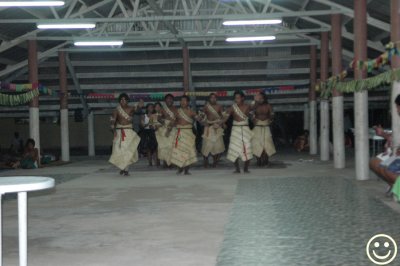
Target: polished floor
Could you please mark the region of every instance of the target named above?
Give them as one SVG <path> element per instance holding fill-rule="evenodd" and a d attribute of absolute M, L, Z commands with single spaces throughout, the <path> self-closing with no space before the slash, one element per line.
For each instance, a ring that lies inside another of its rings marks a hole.
<path fill-rule="evenodd" d="M 386 185 L 375 178 L 362 182 L 354 181 L 354 169 L 350 158 L 347 169 L 334 170 L 331 162 L 323 163 L 305 154 L 282 153 L 273 158 L 271 167 L 266 169 L 252 168 L 249 175 L 233 175 L 229 164 L 225 162 L 220 168 L 203 170 L 200 165 L 195 168 L 190 176 L 177 176 L 173 170 L 149 169 L 144 160 L 134 166 L 130 177 L 121 177 L 105 158 L 74 158 L 73 162 L 63 166 L 27 171 L 22 170 L 1 172 L 0 176 L 19 175 L 42 175 L 55 177 L 58 184 L 55 190 L 31 194 L 29 200 L 29 266 L 71 266 L 135 265 L 146 266 L 160 265 L 187 266 L 237 265 L 369 265 L 365 256 L 365 246 L 369 236 L 382 231 L 392 234 L 400 242 L 399 236 L 392 232 L 393 224 L 399 224 L 400 205 L 385 196 Z M 3 245 L 4 265 L 17 265 L 17 221 L 16 200 L 9 196 L 3 204 Z M 262 204 L 256 207 L 252 200 Z M 306 260 L 306 264 L 298 263 Z"/>
<path fill-rule="evenodd" d="M 296 265 L 300 266 L 315 265 L 372 265 L 366 253 L 366 247 L 369 240 L 375 235 L 386 234 L 400 241 L 400 232 L 399 228 L 400 214 L 392 210 L 381 202 L 359 187 L 353 181 L 338 177 L 282 177 L 275 178 L 240 180 L 238 186 L 231 218 L 226 227 L 225 237 L 218 260 L 218 266 L 234 266 L 245 265 L 249 266 L 264 265 Z M 384 249 L 377 249 L 382 255 L 386 254 Z"/>

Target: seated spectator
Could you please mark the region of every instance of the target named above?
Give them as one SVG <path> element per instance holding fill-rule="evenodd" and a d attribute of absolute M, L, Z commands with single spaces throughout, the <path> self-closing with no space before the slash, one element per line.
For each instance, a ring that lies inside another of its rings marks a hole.
<path fill-rule="evenodd" d="M 308 130 L 304 130 L 303 134 L 297 137 L 294 143 L 294 148 L 299 152 L 308 150 L 309 146 L 309 134 Z"/>
<path fill-rule="evenodd" d="M 18 167 L 25 169 L 34 169 L 40 167 L 40 158 L 39 153 L 37 148 L 35 148 L 35 141 L 32 139 L 28 139 L 25 146 L 23 154 L 21 160 L 14 163 L 12 165 L 13 168 L 20 168 Z"/>
<path fill-rule="evenodd" d="M 22 138 L 20 138 L 19 132 L 15 132 L 14 135 L 14 137 L 11 143 L 10 148 L 10 153 L 13 155 L 17 155 L 22 153 L 23 149 L 23 142 Z"/>
<path fill-rule="evenodd" d="M 386 141 L 385 146 L 385 151 L 380 158 L 376 157 L 370 160 L 369 167 L 370 165 L 370 169 L 392 187 L 396 181 L 397 178 L 400 174 L 400 150 L 398 147 L 392 151 L 391 146 L 392 148 L 392 134 L 386 133 L 380 125 L 374 127 L 375 131 L 376 131 L 376 135 L 383 137 Z M 400 95 L 398 95 L 395 100 L 395 105 L 396 103 L 398 115 L 400 115 Z M 385 159 L 382 158 L 385 157 Z"/>

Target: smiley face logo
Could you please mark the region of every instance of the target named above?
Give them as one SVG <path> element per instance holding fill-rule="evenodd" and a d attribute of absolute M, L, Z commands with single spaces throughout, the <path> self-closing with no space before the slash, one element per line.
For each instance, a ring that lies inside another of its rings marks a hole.
<path fill-rule="evenodd" d="M 396 258 L 397 252 L 397 245 L 393 238 L 387 235 L 383 234 L 379 234 L 372 237 L 367 244 L 366 248 L 366 252 L 368 257 L 374 264 L 379 265 L 386 265 L 392 262 Z"/>

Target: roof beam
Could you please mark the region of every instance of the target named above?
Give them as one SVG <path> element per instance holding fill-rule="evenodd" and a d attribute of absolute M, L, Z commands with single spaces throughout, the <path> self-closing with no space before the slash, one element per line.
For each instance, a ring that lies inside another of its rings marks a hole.
<path fill-rule="evenodd" d="M 27 39 L 31 36 L 34 36 L 38 33 L 42 31 L 37 29 L 22 35 L 10 41 L 5 41 L 1 43 L 0 48 L 0 53 L 5 51 L 19 44 Z M 103 0 L 103 1 L 84 9 L 77 12 L 71 15 L 70 18 L 73 18 L 78 17 L 88 12 L 90 12 L 110 2 L 112 2 L 112 0 Z M 53 19 L 49 19 L 50 23 L 58 23 L 64 20 Z M 45 21 L 47 20 L 42 20 L 36 19 L 36 21 L 31 23 L 36 23 Z M 77 21 L 73 20 L 70 21 L 73 23 L 78 23 Z"/>
<path fill-rule="evenodd" d="M 316 33 L 328 31 L 330 30 L 327 28 L 313 28 L 309 29 L 296 29 L 280 31 L 258 31 L 254 32 L 250 31 L 242 31 L 231 33 L 223 31 L 209 33 L 187 32 L 182 32 L 176 35 L 170 34 L 167 32 L 151 32 L 149 35 L 148 32 L 135 32 L 135 35 L 129 36 L 124 37 L 124 42 L 129 43 L 142 42 L 146 42 L 164 40 L 172 40 L 176 38 L 176 37 L 188 40 L 190 39 L 195 40 L 198 38 L 212 38 L 219 37 L 225 40 L 226 37 L 258 36 L 263 36 L 267 34 L 272 34 L 278 36 L 276 40 L 298 40 L 299 38 L 293 35 L 301 33 Z M 87 39 L 85 37 L 59 36 L 54 37 L 48 36 L 44 37 L 38 36 L 29 38 L 30 39 L 42 40 L 51 41 L 75 41 L 83 39 L 83 40 Z M 99 36 L 95 37 L 91 37 L 91 39 L 101 38 L 103 40 L 114 40 L 122 38 L 117 35 L 108 37 L 103 37 Z M 142 33 L 142 35 L 138 34 Z"/>
<path fill-rule="evenodd" d="M 311 0 L 305 0 L 302 4 L 300 10 L 304 11 Z M 297 17 L 294 22 L 293 25 L 296 26 L 299 19 L 299 17 Z"/>
<path fill-rule="evenodd" d="M 330 28 L 332 26 L 328 24 L 316 19 L 306 16 L 301 16 L 300 19 L 302 19 L 312 23 L 318 25 L 322 27 Z M 383 46 L 383 48 L 378 44 L 369 40 L 367 44 L 368 44 L 368 47 L 379 51 L 380 52 L 384 52 L 385 50 Z M 354 40 L 354 34 L 344 31 L 342 35 L 343 37 L 352 41 Z M 271 6 L 278 10 L 287 12 L 292 10 L 286 8 L 279 5 L 273 4 L 271 4 Z M 259 1 L 261 0 L 257 0 L 255 1 Z M 355 55 L 351 56 L 354 57 L 354 56 Z"/>
<path fill-rule="evenodd" d="M 251 45 L 233 45 L 225 44 L 214 46 L 190 46 L 188 50 L 205 50 L 232 49 L 255 48 L 260 48 L 283 47 L 298 47 L 303 46 L 318 45 L 320 41 L 314 40 L 297 42 L 281 43 L 273 43 L 258 45 L 257 46 Z M 114 49 L 112 48 L 89 48 L 91 49 L 83 48 L 65 48 L 60 50 L 68 52 L 73 52 L 77 53 L 86 52 L 90 53 L 95 52 L 121 52 L 144 51 L 154 51 L 177 50 L 181 50 L 181 47 L 172 47 L 174 46 L 164 47 L 147 46 L 145 47 L 119 48 Z"/>
<path fill-rule="evenodd" d="M 67 11 L 64 16 L 64 18 L 65 18 L 69 17 L 76 5 L 78 1 L 79 0 L 72 0 L 69 6 Z"/>
<path fill-rule="evenodd" d="M 13 65 L 10 65 L 0 72 L 0 77 L 2 77 L 11 73 L 27 65 L 28 63 L 28 59 Z M 59 45 L 58 45 L 44 52 L 39 53 L 38 58 L 38 60 L 40 60 L 49 56 L 57 52 L 58 50 L 59 49 L 65 45 L 64 43 Z"/>
<path fill-rule="evenodd" d="M 141 21 L 148 22 L 153 22 L 158 21 L 163 22 L 180 21 L 213 20 L 226 20 L 259 19 L 266 19 L 290 17 L 324 16 L 334 14 L 339 14 L 344 13 L 340 10 L 328 10 L 294 11 L 267 13 L 263 14 L 259 13 L 255 14 L 229 14 L 225 15 L 221 14 L 209 15 L 170 16 L 162 15 L 153 16 L 131 17 L 128 18 L 124 17 L 116 17 L 108 18 L 104 17 L 98 18 L 81 18 L 71 19 L 79 16 L 76 14 L 67 19 L 62 19 L 58 20 L 54 19 L 0 19 L 0 24 L 31 23 L 72 23 L 97 22 L 98 23 L 118 23 L 141 22 Z M 177 34 L 178 32 L 174 26 L 171 30 L 168 26 L 172 33 Z M 276 6 L 275 4 L 271 4 L 271 6 Z M 151 2 L 152 0 L 146 0 Z"/>
<path fill-rule="evenodd" d="M 304 61 L 309 60 L 309 54 L 303 54 L 299 55 L 276 56 L 276 55 L 261 56 L 253 57 L 255 56 L 227 57 L 197 58 L 191 58 L 190 60 L 191 64 L 199 64 L 222 63 L 234 63 L 259 62 L 282 61 Z M 182 64 L 182 58 L 171 58 L 169 59 L 161 59 L 139 60 L 99 60 L 81 61 L 75 60 L 71 62 L 74 67 L 96 67 L 113 66 L 117 67 L 128 66 L 159 65 Z M 40 68 L 58 67 L 58 62 L 54 61 L 50 62 L 45 62 L 39 65 Z"/>
<path fill-rule="evenodd" d="M 335 8 L 339 9 L 344 12 L 342 13 L 350 17 L 354 17 L 354 10 L 350 8 L 344 6 L 333 2 L 328 0 L 313 0 L 313 1 Z M 367 23 L 370 25 L 385 31 L 390 32 L 390 24 L 374 18 L 370 16 L 367 13 Z"/>
<path fill-rule="evenodd" d="M 28 70 L 28 66 L 24 66 L 17 71 L 13 73 L 5 79 L 5 82 L 13 82 L 13 81 L 18 79 L 21 76 L 27 73 L 29 69 Z M 40 64 L 48 59 L 48 57 L 44 57 L 38 60 L 38 64 L 40 67 Z M 27 77 L 23 80 L 29 80 L 29 78 Z M 58 63 L 57 66 L 58 68 Z"/>
<path fill-rule="evenodd" d="M 164 17 L 164 14 L 162 10 L 154 0 L 147 0 L 147 1 L 149 5 L 155 12 L 158 16 Z M 175 26 L 168 21 L 164 20 L 162 20 L 163 24 L 175 35 L 178 35 L 179 33 Z M 176 38 L 182 46 L 185 46 L 185 41 L 180 37 L 176 37 Z"/>

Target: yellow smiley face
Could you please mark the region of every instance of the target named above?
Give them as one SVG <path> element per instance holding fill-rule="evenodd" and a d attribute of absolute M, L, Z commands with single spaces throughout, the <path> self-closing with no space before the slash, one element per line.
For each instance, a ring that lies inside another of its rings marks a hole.
<path fill-rule="evenodd" d="M 366 248 L 366 252 L 368 257 L 374 264 L 379 265 L 386 265 L 392 262 L 396 258 L 397 252 L 397 245 L 393 238 L 387 235 L 383 234 L 378 234 L 371 238 L 367 244 Z"/>

